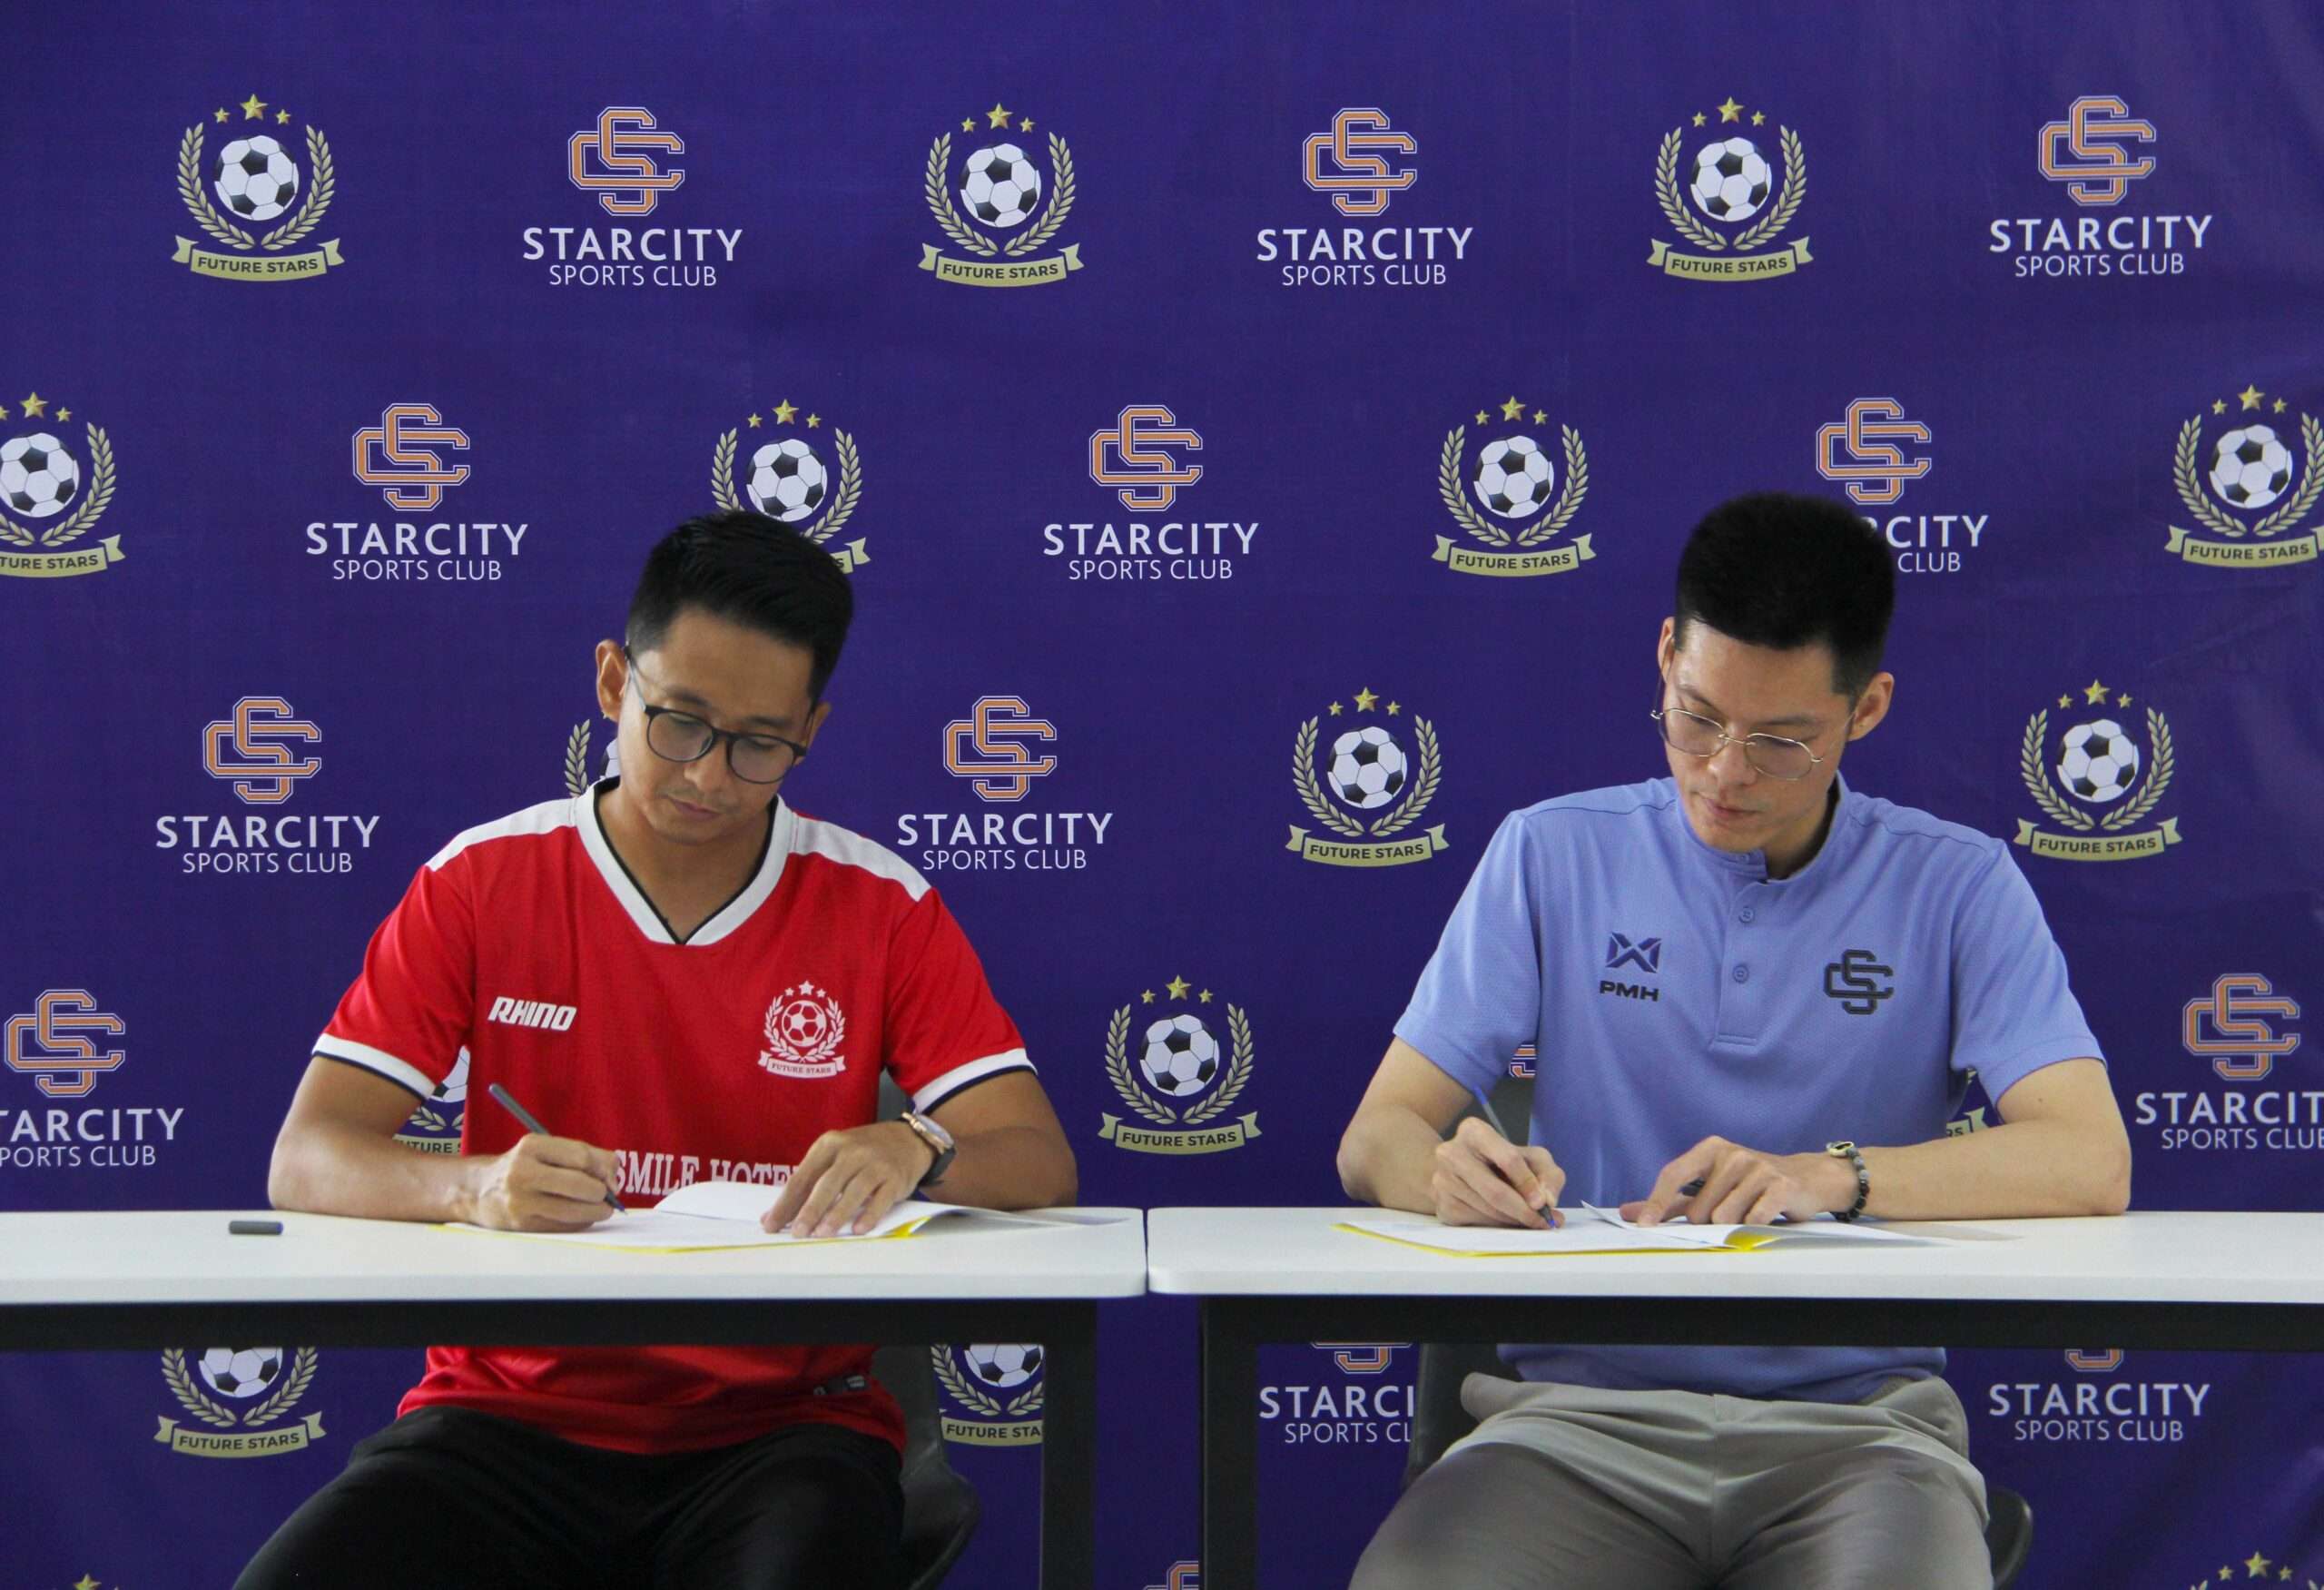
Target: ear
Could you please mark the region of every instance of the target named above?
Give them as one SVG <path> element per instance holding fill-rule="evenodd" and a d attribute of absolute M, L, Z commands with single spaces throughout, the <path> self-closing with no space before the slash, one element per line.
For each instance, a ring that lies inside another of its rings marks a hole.
<path fill-rule="evenodd" d="M 811 747 L 832 710 L 832 703 L 826 698 L 814 706 L 807 722 L 803 742 Z"/>
<path fill-rule="evenodd" d="M 601 715 L 608 720 L 619 722 L 622 698 L 626 686 L 628 671 L 620 643 L 611 640 L 600 640 L 595 650 L 596 694 Z"/>
<path fill-rule="evenodd" d="M 1861 738 L 1871 732 L 1886 716 L 1892 704 L 1895 682 L 1893 675 L 1883 671 L 1876 675 L 1868 684 L 1851 719 L 1848 736 L 1850 741 Z"/>
<path fill-rule="evenodd" d="M 1657 672 L 1667 674 L 1677 648 L 1675 617 L 1666 617 L 1662 622 L 1657 644 Z"/>

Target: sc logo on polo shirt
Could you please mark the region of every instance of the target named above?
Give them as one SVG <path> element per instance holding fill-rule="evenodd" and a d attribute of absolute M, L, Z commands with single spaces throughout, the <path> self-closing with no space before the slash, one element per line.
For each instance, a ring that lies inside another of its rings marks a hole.
<path fill-rule="evenodd" d="M 1871 951 L 1848 948 L 1838 960 L 1827 965 L 1824 972 L 1824 993 L 1840 1003 L 1843 1010 L 1855 1015 L 1871 1015 L 1895 993 L 1893 967 L 1881 963 Z"/>

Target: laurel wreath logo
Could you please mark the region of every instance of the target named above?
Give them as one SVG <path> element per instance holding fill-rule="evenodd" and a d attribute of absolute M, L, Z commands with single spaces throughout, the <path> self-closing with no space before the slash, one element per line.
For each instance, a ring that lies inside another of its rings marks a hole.
<path fill-rule="evenodd" d="M 1345 838 L 1355 839 L 1366 835 L 1383 839 L 1402 831 L 1424 813 L 1441 780 L 1442 762 L 1439 741 L 1429 719 L 1413 717 L 1419 753 L 1419 771 L 1402 801 L 1373 822 L 1368 829 L 1362 821 L 1327 804 L 1313 768 L 1320 718 L 1306 719 L 1295 736 L 1294 784 L 1304 805 L 1317 821 Z"/>
<path fill-rule="evenodd" d="M 1044 244 L 1062 227 L 1075 202 L 1077 183 L 1068 144 L 1053 132 L 1047 141 L 1052 176 L 1044 202 L 1030 228 L 1005 244 L 968 222 L 953 203 L 949 178 L 952 135 L 948 132 L 935 139 L 924 173 L 924 197 L 940 228 L 957 244 L 979 257 L 1019 257 Z"/>
<path fill-rule="evenodd" d="M 2142 820 L 2161 800 L 2175 773 L 2175 753 L 2171 733 L 2164 714 L 2150 707 L 2146 715 L 2149 751 L 2145 771 L 2136 792 L 2124 805 L 2099 819 L 2070 805 L 2050 780 L 2045 752 L 2049 715 L 2046 708 L 2030 717 L 2021 746 L 2021 775 L 2030 795 L 2046 815 L 2068 831 L 2085 834 L 2097 827 L 2113 833 Z"/>
<path fill-rule="evenodd" d="M 39 533 L 0 516 L 0 542 L 23 548 L 55 549 L 69 545 L 84 534 L 95 523 L 109 504 L 115 487 L 115 468 L 112 447 L 105 432 L 92 423 L 85 429 L 93 464 L 88 490 L 74 511 L 62 522 Z"/>
<path fill-rule="evenodd" d="M 239 1424 L 250 1427 L 261 1427 L 292 1407 L 305 1394 L 316 1372 L 320 1355 L 315 1348 L 300 1348 L 294 1356 L 291 1371 L 268 1397 L 241 1416 L 205 1394 L 189 1368 L 184 1349 L 165 1349 L 161 1356 L 164 1381 L 188 1413 L 213 1427 L 231 1428 Z"/>
<path fill-rule="evenodd" d="M 2201 415 L 2188 420 L 2181 431 L 2174 457 L 2174 482 L 2183 503 L 2201 523 L 2222 536 L 2239 539 L 2248 533 L 2262 539 L 2299 527 L 2324 494 L 2324 471 L 2314 467 L 2324 451 L 2324 428 L 2314 416 L 2303 416 L 2301 422 L 2301 485 L 2288 501 L 2251 527 L 2248 528 L 2214 505 L 2203 492 L 2197 467 Z"/>
<path fill-rule="evenodd" d="M 1738 252 L 1751 252 L 1773 241 L 1790 222 L 1806 195 L 1806 162 L 1801 143 L 1792 129 L 1777 128 L 1785 171 L 1775 204 L 1731 242 L 1686 210 L 1676 178 L 1683 128 L 1674 128 L 1662 142 L 1657 162 L 1656 188 L 1659 208 L 1676 230 L 1695 245 L 1717 253 L 1731 246 Z"/>
<path fill-rule="evenodd" d="M 1226 1005 L 1230 1046 L 1229 1065 L 1216 1091 L 1187 1108 L 1183 1120 L 1187 1126 L 1200 1125 L 1225 1112 L 1246 1087 L 1255 1065 L 1255 1045 L 1246 1014 L 1239 1006 Z M 1175 1109 L 1153 1098 L 1135 1082 L 1127 1048 L 1133 1007 L 1127 1004 L 1116 1012 L 1108 1025 L 1106 1051 L 1107 1073 L 1123 1101 L 1147 1120 L 1160 1125 L 1178 1125 L 1180 1118 Z"/>
<path fill-rule="evenodd" d="M 945 1391 L 962 1406 L 985 1418 L 1021 1417 L 1039 1411 L 1043 1406 L 1045 1383 L 1037 1382 L 1005 1405 L 960 1371 L 953 1351 L 944 1346 L 936 1346 L 930 1348 L 936 1377 Z"/>
<path fill-rule="evenodd" d="M 769 1005 L 763 1031 L 770 1050 L 760 1056 L 762 1064 L 777 1060 L 797 1066 L 816 1066 L 831 1061 L 845 1040 L 846 1025 L 843 1011 L 827 993 L 809 983 L 787 987 Z M 819 1006 L 826 1021 L 822 1037 L 808 1050 L 796 1049 L 780 1032 L 778 1017 L 783 1006 L 799 993 L 808 996 Z"/>
<path fill-rule="evenodd" d="M 563 767 L 564 782 L 569 796 L 579 797 L 591 787 L 587 773 L 587 761 L 590 746 L 590 722 L 585 720 L 576 725 L 566 742 Z"/>
<path fill-rule="evenodd" d="M 1472 508 L 1463 487 L 1466 426 L 1456 426 L 1449 432 L 1440 456 L 1440 496 L 1458 523 L 1487 546 L 1497 548 L 1531 548 L 1559 534 L 1577 513 L 1588 488 L 1586 455 L 1579 433 L 1571 427 L 1561 427 L 1565 469 L 1564 483 L 1555 501 L 1541 518 L 1514 532 L 1489 521 Z"/>
<path fill-rule="evenodd" d="M 449 1130 L 448 1120 L 424 1104 L 417 1108 L 409 1123 L 425 1131 L 440 1132 Z"/>
<path fill-rule="evenodd" d="M 839 484 L 821 509 L 821 518 L 803 533 L 818 544 L 825 543 L 847 523 L 858 505 L 862 489 L 860 452 L 851 432 L 832 430 L 839 466 Z M 721 434 L 714 450 L 712 483 L 714 502 L 724 511 L 740 511 L 747 502 L 734 484 L 734 468 L 740 431 L 730 430 Z"/>
<path fill-rule="evenodd" d="M 307 128 L 306 143 L 310 167 L 303 202 L 283 223 L 261 240 L 227 220 L 212 203 L 202 176 L 206 139 L 204 127 L 198 123 L 187 130 L 178 153 L 177 184 L 182 200 L 196 222 L 213 239 L 242 251 L 261 248 L 271 252 L 292 246 L 304 239 L 320 223 L 335 194 L 335 168 L 326 138 L 318 128 Z"/>

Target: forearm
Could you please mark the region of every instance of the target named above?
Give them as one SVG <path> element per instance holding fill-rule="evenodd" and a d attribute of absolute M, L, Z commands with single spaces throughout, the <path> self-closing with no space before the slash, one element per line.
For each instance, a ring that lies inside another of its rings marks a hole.
<path fill-rule="evenodd" d="M 417 1152 L 374 1132 L 326 1121 L 285 1127 L 274 1147 L 268 1180 L 269 1199 L 276 1209 L 369 1218 L 432 1221 L 461 1220 L 472 1218 L 478 1161 L 464 1157 Z"/>
<path fill-rule="evenodd" d="M 1041 1126 L 1009 1124 L 955 1137 L 956 1156 L 940 1182 L 921 1188 L 920 1195 L 942 1202 L 1001 1210 L 1070 1206 L 1078 1198 L 1078 1173 L 1073 1154 L 1062 1134 Z"/>
<path fill-rule="evenodd" d="M 1337 1166 L 1344 1190 L 1350 1197 L 1383 1207 L 1434 1214 L 1439 1204 L 1433 1187 L 1437 1151 L 1443 1135 L 1412 1110 L 1394 1105 L 1377 1105 L 1359 1111 L 1344 1133 L 1338 1151 Z"/>
<path fill-rule="evenodd" d="M 1869 1183 L 1866 1214 L 1888 1220 L 2002 1218 L 2118 1214 L 2127 1207 L 2130 1192 L 2130 1154 L 2127 1140 L 2115 1134 L 2095 1133 L 2062 1121 L 2031 1120 L 2000 1125 L 1915 1145 L 1864 1148 Z M 1854 1170 L 1846 1160 L 1827 1159 L 1819 1169 L 1831 1193 L 1827 1207 L 1846 1209 L 1855 1198 Z"/>

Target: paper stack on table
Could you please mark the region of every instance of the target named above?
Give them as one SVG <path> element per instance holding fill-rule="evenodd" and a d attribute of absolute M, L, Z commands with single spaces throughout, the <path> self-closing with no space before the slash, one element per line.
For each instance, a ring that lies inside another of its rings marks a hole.
<path fill-rule="evenodd" d="M 723 1180 L 694 1181 L 665 1196 L 655 1209 L 615 1213 L 599 1225 L 576 1232 L 507 1231 L 465 1223 L 442 1226 L 442 1230 L 658 1253 L 764 1247 L 774 1248 L 909 1237 L 939 1217 L 973 1215 L 978 1220 L 1031 1227 L 1082 1224 L 1112 1219 L 1059 1211 L 1038 1215 L 990 1210 L 916 1200 L 900 1201 L 865 1232 L 812 1239 L 761 1230 L 758 1220 L 780 1195 L 780 1190 L 764 1184 Z"/>
<path fill-rule="evenodd" d="M 1443 1225 L 1431 1216 L 1393 1210 L 1342 1221 L 1342 1229 L 1454 1257 L 1491 1257 L 1691 1252 L 1748 1252 L 1770 1246 L 1826 1248 L 1878 1244 L 1950 1245 L 1947 1238 L 1896 1231 L 1864 1222 L 1844 1223 L 1827 1220 L 1778 1225 L 1691 1224 L 1680 1220 L 1648 1227 L 1625 1220 L 1615 1212 L 1587 1205 L 1561 1211 L 1564 1224 L 1552 1230 Z"/>

